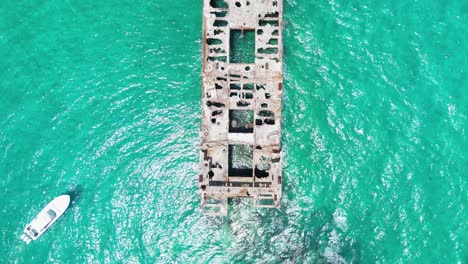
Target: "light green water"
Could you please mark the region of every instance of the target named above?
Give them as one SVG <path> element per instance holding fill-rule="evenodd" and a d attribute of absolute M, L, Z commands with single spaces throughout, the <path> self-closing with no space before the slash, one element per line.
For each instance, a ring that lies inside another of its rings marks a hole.
<path fill-rule="evenodd" d="M 283 104 L 284 195 L 281 210 L 256 210 L 248 202 L 232 201 L 228 218 L 210 218 L 201 214 L 197 192 L 198 158 L 201 105 L 201 1 L 35 1 L 6 1 L 0 3 L 0 263 L 387 263 L 467 263 L 467 130 L 468 6 L 464 1 L 325 1 L 285 1 L 285 94 Z M 74 200 L 72 206 L 60 220 L 38 240 L 26 246 L 18 238 L 24 227 L 49 200 L 63 193 L 71 193 Z"/>

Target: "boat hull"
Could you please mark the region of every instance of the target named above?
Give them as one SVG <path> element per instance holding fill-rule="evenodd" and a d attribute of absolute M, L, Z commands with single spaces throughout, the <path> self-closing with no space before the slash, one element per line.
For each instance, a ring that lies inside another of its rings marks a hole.
<path fill-rule="evenodd" d="M 62 195 L 57 197 L 44 207 L 41 211 L 25 228 L 20 238 L 21 239 L 28 244 L 33 240 L 37 239 L 59 219 L 67 209 L 70 203 L 70 195 Z"/>

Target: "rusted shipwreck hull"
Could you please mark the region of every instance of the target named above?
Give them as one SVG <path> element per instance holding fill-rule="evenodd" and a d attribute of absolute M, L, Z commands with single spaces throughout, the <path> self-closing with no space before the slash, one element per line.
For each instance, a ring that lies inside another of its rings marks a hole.
<path fill-rule="evenodd" d="M 281 105 L 283 81 L 282 58 L 282 28 L 282 0 L 204 0 L 203 7 L 203 71 L 202 118 L 199 187 L 202 208 L 209 215 L 227 215 L 227 199 L 238 197 L 252 199 L 255 207 L 279 208 L 282 189 L 281 134 Z"/>

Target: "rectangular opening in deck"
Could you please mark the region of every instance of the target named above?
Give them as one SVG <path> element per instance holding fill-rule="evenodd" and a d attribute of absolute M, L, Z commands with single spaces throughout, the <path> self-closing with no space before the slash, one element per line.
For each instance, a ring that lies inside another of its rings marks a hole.
<path fill-rule="evenodd" d="M 253 158 L 253 148 L 251 145 L 239 144 L 233 144 L 229 146 L 229 162 L 228 175 L 231 177 L 253 177 L 253 168 L 252 164 Z"/>
<path fill-rule="evenodd" d="M 254 129 L 254 124 L 253 126 L 254 118 L 253 110 L 230 110 L 229 113 L 229 133 L 253 133 Z"/>
<path fill-rule="evenodd" d="M 256 207 L 271 208 L 275 207 L 275 202 L 277 198 L 277 196 L 275 195 L 266 195 L 260 194 L 255 201 L 255 205 Z"/>
<path fill-rule="evenodd" d="M 228 5 L 226 1 L 224 0 L 210 0 L 210 6 L 214 8 L 228 8 Z"/>
<path fill-rule="evenodd" d="M 230 63 L 255 63 L 255 30 L 250 30 L 230 29 Z"/>

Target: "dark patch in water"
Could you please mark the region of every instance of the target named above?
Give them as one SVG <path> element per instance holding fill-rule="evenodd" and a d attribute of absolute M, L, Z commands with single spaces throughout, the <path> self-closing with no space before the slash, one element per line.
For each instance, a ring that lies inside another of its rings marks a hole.
<path fill-rule="evenodd" d="M 70 197 L 71 202 L 69 208 L 73 208 L 81 197 L 82 193 L 83 193 L 83 189 L 82 185 L 78 185 L 71 187 L 71 189 L 64 194 L 68 194 Z"/>

